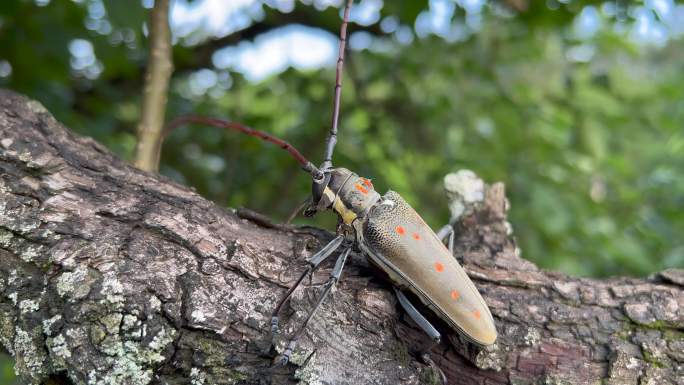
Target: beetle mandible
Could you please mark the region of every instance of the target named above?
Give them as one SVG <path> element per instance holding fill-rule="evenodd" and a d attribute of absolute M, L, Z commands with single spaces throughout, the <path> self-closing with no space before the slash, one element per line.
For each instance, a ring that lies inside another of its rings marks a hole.
<path fill-rule="evenodd" d="M 284 305 L 307 275 L 312 273 L 318 266 L 338 249 L 342 249 L 321 295 L 303 323 L 275 363 L 282 365 L 286 364 L 306 326 L 340 278 L 343 268 L 352 249 L 361 250 L 371 262 L 387 273 L 394 285 L 394 290 L 400 303 L 407 313 L 431 339 L 432 343 L 423 349 L 422 359 L 434 366 L 427 353 L 431 347 L 440 342 L 441 335 L 411 303 L 401 290 L 410 290 L 435 314 L 471 342 L 481 346 L 491 345 L 496 341 L 497 334 L 493 318 L 483 298 L 453 255 L 454 234 L 452 225 L 443 226 L 436 234 L 399 194 L 391 190 L 381 196 L 370 181 L 345 168 L 332 166 L 332 156 L 337 138 L 342 78 L 348 21 L 352 0 L 348 0 L 345 6 L 341 27 L 334 93 L 332 122 L 321 167 L 317 167 L 288 142 L 262 131 L 255 130 L 239 123 L 194 116 L 184 116 L 173 121 L 165 128 L 165 135 L 180 124 L 197 123 L 236 130 L 275 144 L 289 152 L 312 177 L 312 197 L 304 214 L 310 217 L 321 211 L 332 210 L 340 217 L 336 237 L 308 260 L 308 267 L 274 309 L 271 320 L 271 336 L 278 334 L 279 314 Z M 448 249 L 443 243 L 448 239 Z"/>

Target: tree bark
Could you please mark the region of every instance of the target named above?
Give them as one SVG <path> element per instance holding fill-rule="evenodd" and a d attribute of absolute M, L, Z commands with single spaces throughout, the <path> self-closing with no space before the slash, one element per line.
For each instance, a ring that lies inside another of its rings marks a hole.
<path fill-rule="evenodd" d="M 315 228 L 276 224 L 247 210 L 227 210 L 207 201 L 188 188 L 126 164 L 91 139 L 76 136 L 55 121 L 40 104 L 7 91 L 0 91 L 0 342 L 16 357 L 16 370 L 25 382 L 37 384 L 58 377 L 76 384 L 402 384 L 437 383 L 438 375 L 411 353 L 427 338 L 399 310 L 385 276 L 359 255 L 355 255 L 336 290 L 313 319 L 287 367 L 271 368 L 273 352 L 265 352 L 271 309 L 305 266 L 305 259 L 333 237 L 331 233 Z M 646 278 L 584 279 L 541 270 L 521 258 L 505 216 L 507 206 L 502 183 L 475 189 L 475 199 L 451 200 L 453 211 L 465 210 L 457 223 L 456 253 L 492 309 L 500 339 L 491 349 L 479 349 L 465 342 L 433 316 L 427 315 L 446 336 L 431 355 L 453 384 L 684 384 L 684 270 L 668 270 Z M 296 291 L 282 322 L 283 335 L 276 340 L 276 351 L 283 351 L 287 336 L 304 320 L 331 268 L 328 262 L 303 289 Z"/>

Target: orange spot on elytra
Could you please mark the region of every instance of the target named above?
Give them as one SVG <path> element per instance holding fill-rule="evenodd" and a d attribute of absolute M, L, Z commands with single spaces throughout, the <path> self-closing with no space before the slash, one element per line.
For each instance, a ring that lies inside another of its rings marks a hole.
<path fill-rule="evenodd" d="M 474 310 L 472 313 L 473 315 L 476 319 L 480 319 L 481 318 L 481 314 L 478 310 Z"/>
<path fill-rule="evenodd" d="M 419 240 L 420 239 L 420 235 L 417 233 L 413 233 L 412 236 L 415 240 Z"/>
<path fill-rule="evenodd" d="M 460 293 L 456 290 L 452 290 L 450 294 L 452 299 L 455 300 L 456 300 L 460 297 Z"/>
<path fill-rule="evenodd" d="M 361 178 L 362 182 L 368 187 L 371 188 L 373 187 L 372 183 L 369 179 L 363 178 Z"/>
<path fill-rule="evenodd" d="M 400 226 L 397 226 L 395 229 L 395 230 L 398 234 L 403 235 L 405 234 L 405 230 L 404 227 Z"/>
<path fill-rule="evenodd" d="M 361 185 L 357 183 L 355 185 L 356 189 L 360 191 L 361 193 L 366 194 L 368 193 L 368 190 Z"/>
<path fill-rule="evenodd" d="M 436 271 L 439 272 L 443 272 L 444 270 L 444 265 L 439 262 L 436 262 L 434 265 Z"/>

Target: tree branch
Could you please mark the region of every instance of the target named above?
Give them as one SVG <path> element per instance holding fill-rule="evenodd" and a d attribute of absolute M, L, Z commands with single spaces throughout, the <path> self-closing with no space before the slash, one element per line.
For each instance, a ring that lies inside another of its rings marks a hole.
<path fill-rule="evenodd" d="M 41 105 L 9 92 L 0 91 L 0 341 L 16 358 L 16 370 L 26 383 L 35 384 L 61 374 L 75 384 L 313 384 L 426 384 L 436 379 L 434 371 L 417 361 L 411 352 L 427 338 L 398 310 L 387 280 L 360 255 L 355 255 L 336 290 L 313 320 L 288 367 L 270 369 L 273 352 L 263 352 L 274 304 L 306 265 L 305 259 L 332 238 L 330 233 L 313 228 L 271 224 L 263 217 L 222 209 L 185 187 L 127 165 L 91 139 L 78 137 L 57 123 Z M 500 336 L 495 347 L 483 351 L 463 341 L 432 316 L 445 338 L 431 353 L 452 384 L 681 384 L 684 373 L 684 270 L 669 270 L 647 278 L 584 279 L 543 271 L 520 257 L 505 216 L 507 205 L 502 184 L 487 186 L 472 178 L 455 186 L 469 194 L 456 194 L 450 205 L 458 215 L 457 255 L 491 307 Z M 331 269 L 329 263 L 314 276 L 306 289 L 297 291 L 282 322 L 284 336 L 276 341 L 281 352 L 288 336 L 302 321 Z"/>
<path fill-rule="evenodd" d="M 171 36 L 168 19 L 169 9 L 169 0 L 156 0 L 154 7 L 151 12 L 150 25 L 150 52 L 149 61 L 146 73 L 141 115 L 137 130 L 138 140 L 136 151 L 135 166 L 147 171 L 157 171 L 158 167 L 162 141 L 162 132 L 170 78 L 173 71 L 173 65 L 171 59 Z"/>
<path fill-rule="evenodd" d="M 285 13 L 266 7 L 264 19 L 254 22 L 248 27 L 225 36 L 214 38 L 188 48 L 183 47 L 179 45 L 174 52 L 174 61 L 179 72 L 191 71 L 203 68 L 213 68 L 212 59 L 215 52 L 223 48 L 243 42 L 254 40 L 260 35 L 288 25 L 300 25 L 313 28 L 321 29 L 335 35 L 339 33 L 340 18 L 338 14 L 339 10 L 334 7 L 321 11 L 312 6 L 295 1 L 295 7 L 291 12 Z M 375 36 L 386 36 L 387 34 L 381 30 L 380 23 L 365 26 L 354 25 L 353 32 L 363 31 Z"/>

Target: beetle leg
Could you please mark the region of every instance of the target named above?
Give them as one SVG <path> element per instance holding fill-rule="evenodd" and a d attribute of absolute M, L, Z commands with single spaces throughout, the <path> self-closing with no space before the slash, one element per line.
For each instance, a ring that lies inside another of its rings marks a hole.
<path fill-rule="evenodd" d="M 454 255 L 454 245 L 455 231 L 454 231 L 453 227 L 450 226 L 451 231 L 450 232 L 449 236 L 448 247 L 450 254 Z"/>
<path fill-rule="evenodd" d="M 289 225 L 306 206 L 311 203 L 311 199 L 308 195 L 302 202 L 297 205 L 287 218 L 285 222 L 285 224 Z"/>
<path fill-rule="evenodd" d="M 281 299 L 272 313 L 271 322 L 271 345 L 273 344 L 273 340 L 278 332 L 279 316 L 278 316 L 283 306 L 291 296 L 296 289 L 301 283 L 307 274 L 311 273 L 328 257 L 341 245 L 344 240 L 344 236 L 338 235 L 330 242 L 309 259 L 308 260 L 309 265 L 296 282 Z"/>
<path fill-rule="evenodd" d="M 450 224 L 446 224 L 448 225 L 443 226 L 437 233 L 438 238 L 443 242 L 448 236 L 448 249 L 453 256 L 454 244 L 455 232 L 453 226 Z"/>
<path fill-rule="evenodd" d="M 403 293 L 397 287 L 393 287 L 396 295 L 401 305 L 413 321 L 430 337 L 430 341 L 419 350 L 419 355 L 422 360 L 434 370 L 439 373 L 443 384 L 446 384 L 446 377 L 443 372 L 434 362 L 430 357 L 429 353 L 432 348 L 440 343 L 441 339 L 441 335 L 436 329 L 415 307 Z"/>
<path fill-rule="evenodd" d="M 405 310 L 409 316 L 430 338 L 432 342 L 430 348 L 435 345 L 440 343 L 441 339 L 441 335 L 427 319 L 420 313 L 403 293 L 396 287 L 393 288 L 401 305 Z"/>
<path fill-rule="evenodd" d="M 350 247 L 341 253 L 337 260 L 334 268 L 329 279 L 325 285 L 325 289 L 303 323 L 289 342 L 285 351 L 275 360 L 275 366 L 284 366 L 288 361 L 295 347 L 297 341 L 301 336 L 312 318 L 332 289 L 339 280 L 344 266 L 349 255 L 352 249 Z"/>

